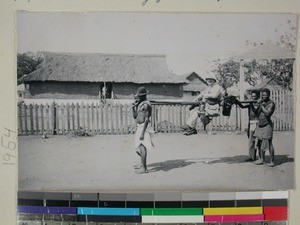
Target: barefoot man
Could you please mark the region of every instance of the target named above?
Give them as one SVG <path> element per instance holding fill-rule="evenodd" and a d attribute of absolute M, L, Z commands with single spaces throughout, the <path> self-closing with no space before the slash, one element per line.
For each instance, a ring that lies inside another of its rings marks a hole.
<path fill-rule="evenodd" d="M 259 155 L 261 156 L 259 160 L 255 161 L 254 163 L 258 165 L 265 163 L 265 152 L 269 150 L 270 158 L 270 163 L 266 165 L 270 167 L 275 167 L 275 154 L 273 145 L 272 141 L 273 137 L 273 123 L 271 119 L 271 117 L 273 114 L 275 110 L 275 104 L 270 98 L 270 90 L 266 88 L 265 88 L 261 90 L 262 95 L 260 100 L 258 102 L 259 106 L 258 113 L 258 125 L 254 133 L 254 137 L 256 137 L 257 144 L 256 145 L 260 153 Z"/>
<path fill-rule="evenodd" d="M 152 108 L 150 103 L 151 102 L 147 101 L 147 97 L 148 91 L 144 88 L 146 87 L 139 87 L 134 95 L 135 101 L 132 106 L 133 112 L 133 116 L 137 123 L 137 129 L 135 135 L 135 147 L 138 148 L 137 154 L 140 156 L 141 161 L 141 165 L 138 172 L 141 173 L 146 173 L 148 172 L 146 158 L 147 160 L 147 150 L 152 149 L 154 146 L 152 140 L 152 136 L 154 132 L 154 131 L 150 125 L 150 120 Z"/>

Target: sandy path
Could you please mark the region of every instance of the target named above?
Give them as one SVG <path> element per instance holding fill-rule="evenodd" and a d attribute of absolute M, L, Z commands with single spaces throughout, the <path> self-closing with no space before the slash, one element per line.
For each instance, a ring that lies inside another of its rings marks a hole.
<path fill-rule="evenodd" d="M 148 154 L 149 174 L 136 174 L 133 165 L 139 161 L 133 146 L 134 135 L 101 135 L 90 137 L 82 137 L 72 138 L 64 136 L 53 136 L 47 139 L 35 136 L 27 136 L 19 137 L 19 190 L 42 191 L 83 191 L 153 191 L 157 190 L 179 191 L 188 190 L 192 191 L 201 190 L 279 190 L 292 189 L 294 180 L 294 132 L 275 132 L 274 142 L 277 167 L 269 168 L 263 165 L 259 166 L 244 161 L 247 157 L 247 135 L 241 135 L 225 133 L 213 136 L 204 134 L 200 134 L 187 137 L 180 134 L 156 134 L 154 141 L 157 147 Z"/>

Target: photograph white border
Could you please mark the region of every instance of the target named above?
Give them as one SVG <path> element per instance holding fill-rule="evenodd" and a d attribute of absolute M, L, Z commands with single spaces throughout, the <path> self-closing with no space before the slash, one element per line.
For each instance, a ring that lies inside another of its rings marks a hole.
<path fill-rule="evenodd" d="M 1 135 L 4 135 L 5 129 L 17 130 L 16 115 L 16 60 L 15 19 L 17 10 L 40 11 L 76 11 L 80 12 L 91 11 L 119 11 L 130 12 L 134 11 L 147 12 L 228 12 L 247 13 L 258 12 L 265 13 L 267 12 L 278 13 L 282 12 L 300 14 L 300 4 L 298 0 L 288 0 L 284 1 L 278 0 L 268 0 L 264 1 L 258 0 L 215 0 L 189 0 L 185 1 L 179 0 L 162 0 L 158 2 L 154 0 L 149 0 L 144 7 L 141 0 L 92 0 L 88 2 L 84 0 L 54 0 L 50 2 L 45 2 L 30 0 L 5 0 L 0 3 L 1 7 L 0 20 L 0 51 L 0 66 L 1 80 L 0 87 L 1 93 L 0 97 L 1 111 L 0 129 Z M 16 224 L 16 219 L 15 215 L 17 199 L 16 191 L 17 189 L 17 164 L 8 166 L 3 164 L 2 155 L 1 156 L 0 173 L 3 185 L 1 185 L 0 209 L 2 216 L 1 221 L 4 224 Z M 300 191 L 299 187 L 300 173 L 296 173 L 296 190 L 290 191 L 289 208 L 289 224 L 296 224 L 300 220 L 300 216 L 297 212 L 297 206 L 300 199 Z M 300 125 L 297 121 L 300 114 L 298 102 L 296 106 L 296 131 L 300 129 Z M 296 150 L 295 172 L 300 170 L 298 155 Z M 297 44 L 297 63 L 296 68 L 300 67 L 299 46 Z M 295 85 L 300 86 L 300 79 L 295 78 Z M 298 149 L 299 142 L 296 138 L 295 149 Z M 297 39 L 299 40 L 299 29 Z"/>

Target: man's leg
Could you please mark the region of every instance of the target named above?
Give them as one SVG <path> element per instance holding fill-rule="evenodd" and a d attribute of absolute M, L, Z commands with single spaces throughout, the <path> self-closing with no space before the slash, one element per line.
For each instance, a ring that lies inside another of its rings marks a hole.
<path fill-rule="evenodd" d="M 146 147 L 142 144 L 139 146 L 140 152 L 139 151 L 140 155 L 141 162 L 142 168 L 141 166 L 142 171 L 140 172 L 147 172 L 147 166 L 146 162 L 147 158 L 147 151 Z"/>
<path fill-rule="evenodd" d="M 270 167 L 274 167 L 275 165 L 275 151 L 273 146 L 272 139 L 268 140 L 269 142 L 269 147 L 270 159 L 270 163 L 267 165 Z"/>
<path fill-rule="evenodd" d="M 256 152 L 255 143 L 255 139 L 253 135 L 254 135 L 254 131 L 250 131 L 249 134 L 248 146 L 249 150 L 249 156 L 252 161 L 255 161 L 256 159 Z"/>
<path fill-rule="evenodd" d="M 190 115 L 188 119 L 187 120 L 186 124 L 191 128 L 195 128 L 197 123 L 198 117 L 198 107 L 194 108 L 194 109 L 190 111 Z"/>
<path fill-rule="evenodd" d="M 263 141 L 259 140 L 258 141 L 258 142 L 256 146 L 259 153 L 259 159 L 255 161 L 254 160 L 254 164 L 258 165 L 262 165 L 264 161 L 264 153 L 261 147 L 261 142 Z"/>
<path fill-rule="evenodd" d="M 187 135 L 196 134 L 197 132 L 196 128 L 198 117 L 198 108 L 199 107 L 195 108 L 191 111 L 190 110 L 190 115 L 187 121 L 188 128 L 186 133 L 183 134 Z"/>

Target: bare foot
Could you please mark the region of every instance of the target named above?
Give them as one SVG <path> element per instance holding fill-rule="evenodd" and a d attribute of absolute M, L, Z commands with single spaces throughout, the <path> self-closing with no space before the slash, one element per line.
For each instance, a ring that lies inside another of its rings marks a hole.
<path fill-rule="evenodd" d="M 262 165 L 263 163 L 264 162 L 260 159 L 261 160 L 257 160 L 253 162 L 254 164 L 258 165 Z"/>
<path fill-rule="evenodd" d="M 134 169 L 141 169 L 142 167 L 142 165 L 140 164 L 136 164 L 135 166 L 134 164 Z"/>
<path fill-rule="evenodd" d="M 138 174 L 141 174 L 148 173 L 148 170 L 143 168 L 141 168 L 135 172 Z"/>

